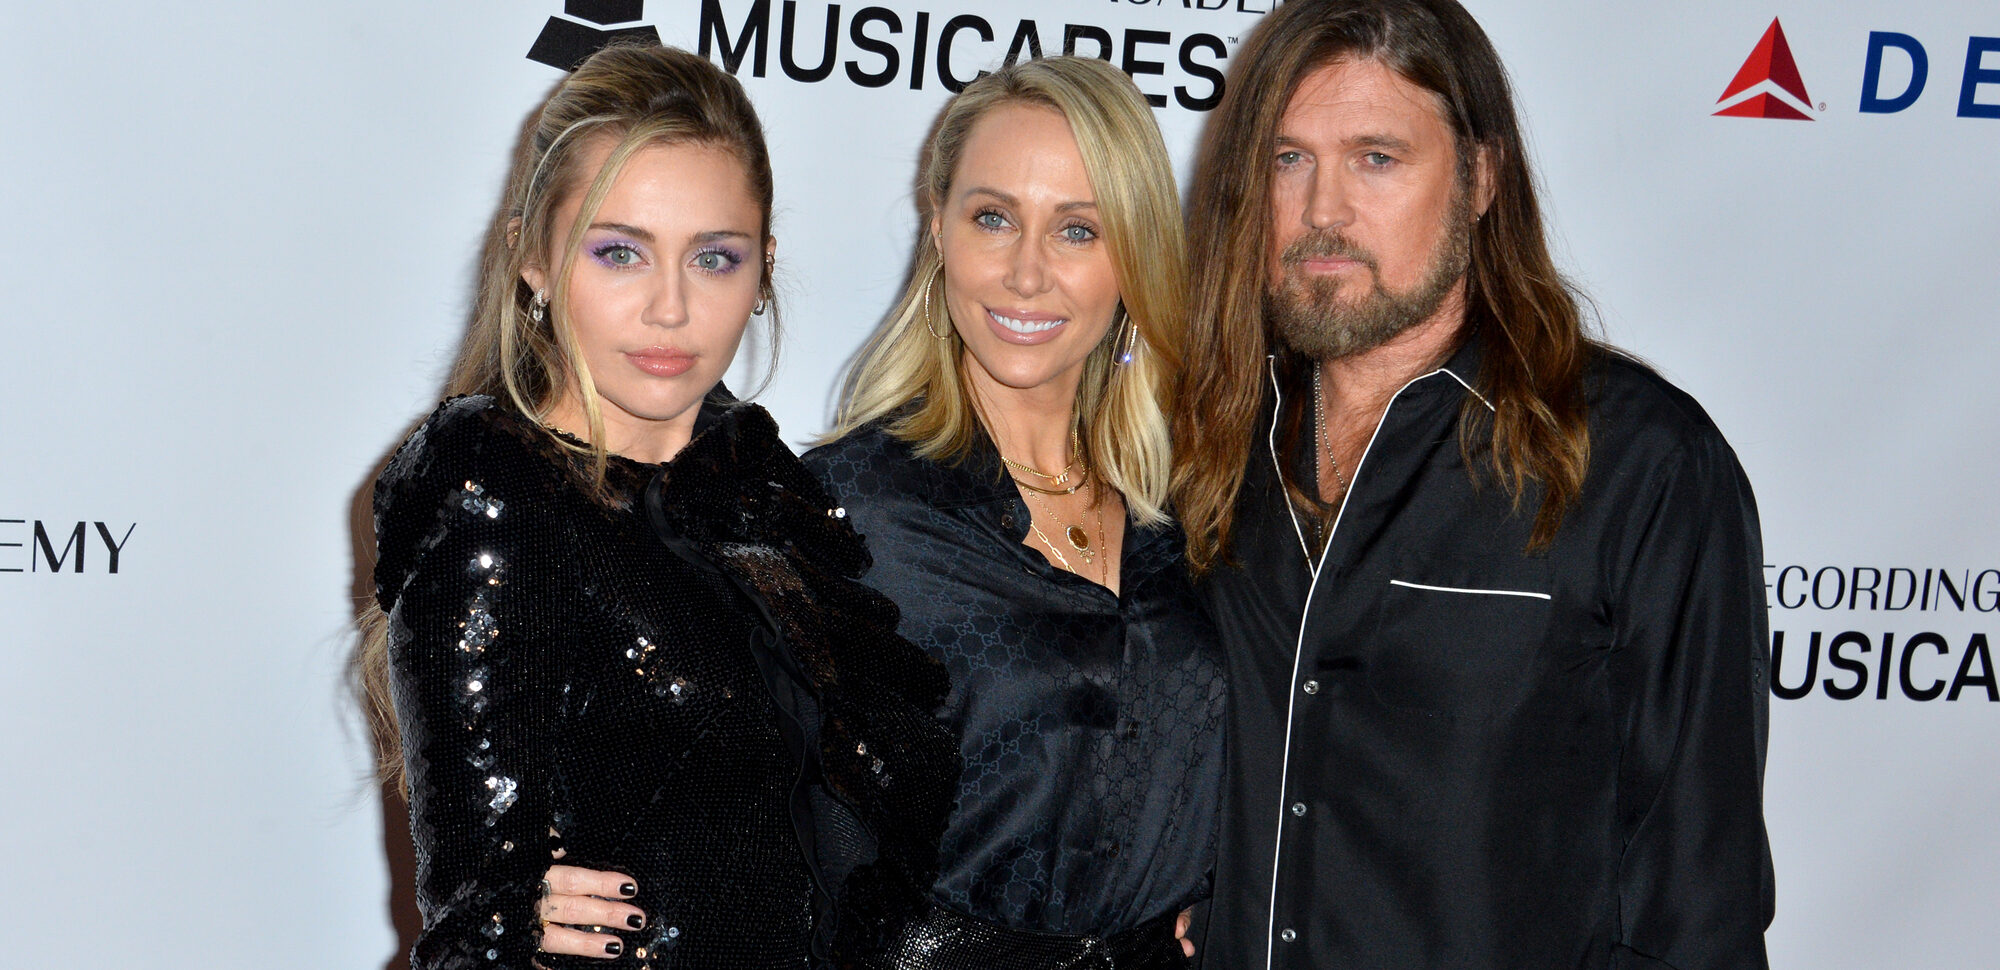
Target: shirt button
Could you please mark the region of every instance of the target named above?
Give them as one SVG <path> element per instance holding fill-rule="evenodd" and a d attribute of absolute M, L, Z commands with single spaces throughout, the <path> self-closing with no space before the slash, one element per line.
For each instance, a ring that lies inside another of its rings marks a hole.
<path fill-rule="evenodd" d="M 1296 802 L 1291 805 L 1291 811 L 1294 816 L 1303 817 L 1307 812 L 1307 807 L 1305 803 L 1301 802 Z"/>
<path fill-rule="evenodd" d="M 1279 936 L 1282 941 L 1288 943 L 1295 941 L 1297 937 L 1296 931 L 1291 928 L 1286 928 L 1280 931 Z"/>
<path fill-rule="evenodd" d="M 1002 515 L 1001 522 L 1003 528 L 1011 529 L 1015 527 L 1015 518 L 1012 514 Z"/>
<path fill-rule="evenodd" d="M 1320 686 L 1318 681 L 1314 680 L 1307 680 L 1302 685 L 1303 692 L 1309 695 L 1317 694 Z"/>

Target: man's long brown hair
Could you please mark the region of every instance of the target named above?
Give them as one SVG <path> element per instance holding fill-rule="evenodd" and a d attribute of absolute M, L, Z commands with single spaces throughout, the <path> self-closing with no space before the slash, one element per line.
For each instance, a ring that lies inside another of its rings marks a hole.
<path fill-rule="evenodd" d="M 1224 97 L 1205 134 L 1190 199 L 1191 314 L 1173 412 L 1175 510 L 1188 533 L 1190 566 L 1200 573 L 1227 559 L 1236 505 L 1267 385 L 1266 354 L 1277 353 L 1288 401 L 1305 402 L 1312 364 L 1280 345 L 1268 325 L 1264 286 L 1271 237 L 1270 184 L 1278 125 L 1300 82 L 1317 68 L 1345 60 L 1372 59 L 1434 95 L 1464 164 L 1472 151 L 1487 152 L 1495 192 L 1490 207 L 1474 227 L 1466 288 L 1466 338 L 1483 341 L 1481 370 L 1475 382 L 1491 409 L 1469 394 L 1461 415 L 1461 445 L 1475 474 L 1488 467 L 1518 505 L 1532 481 L 1542 491 L 1529 548 L 1546 547 L 1581 488 L 1589 458 L 1583 372 L 1597 345 L 1587 336 L 1579 298 L 1558 271 L 1550 255 L 1507 77 L 1495 50 L 1472 16 L 1453 0 L 1292 0 L 1267 16 L 1233 59 Z M 1287 482 L 1293 494 L 1318 495 L 1316 484 Z"/>

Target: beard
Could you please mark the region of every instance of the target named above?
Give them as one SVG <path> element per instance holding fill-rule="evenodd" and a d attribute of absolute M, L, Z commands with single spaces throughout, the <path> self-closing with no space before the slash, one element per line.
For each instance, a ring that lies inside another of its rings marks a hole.
<path fill-rule="evenodd" d="M 1374 349 L 1433 316 L 1445 298 L 1465 276 L 1470 263 L 1472 224 L 1470 186 L 1461 181 L 1445 216 L 1441 237 L 1431 253 L 1423 279 L 1411 290 L 1397 294 L 1384 289 L 1376 257 L 1337 231 L 1313 231 L 1295 240 L 1281 253 L 1282 276 L 1266 289 L 1266 309 L 1277 336 L 1289 348 L 1313 360 L 1339 359 Z M 1372 285 L 1347 287 L 1337 278 L 1306 274 L 1300 266 L 1306 259 L 1336 257 L 1357 261 L 1367 268 Z"/>

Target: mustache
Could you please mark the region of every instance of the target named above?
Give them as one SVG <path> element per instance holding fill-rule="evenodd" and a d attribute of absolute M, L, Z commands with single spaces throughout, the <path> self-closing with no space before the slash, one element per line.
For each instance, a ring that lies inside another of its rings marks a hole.
<path fill-rule="evenodd" d="M 1309 259 L 1322 258 L 1338 258 L 1354 260 L 1362 263 L 1372 270 L 1378 268 L 1376 259 L 1373 254 L 1337 231 L 1317 230 L 1301 236 L 1288 245 L 1281 253 L 1281 263 L 1294 267 Z"/>

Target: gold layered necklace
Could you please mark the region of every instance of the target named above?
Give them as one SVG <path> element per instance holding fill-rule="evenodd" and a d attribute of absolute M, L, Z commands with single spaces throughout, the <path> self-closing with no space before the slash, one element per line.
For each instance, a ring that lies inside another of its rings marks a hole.
<path fill-rule="evenodd" d="M 1090 533 L 1080 524 L 1068 524 L 1046 500 L 1037 498 L 1030 492 L 1031 503 L 1038 505 L 1044 513 L 1060 527 L 1068 546 L 1088 565 L 1094 564 L 1104 534 L 1101 502 L 1093 507 L 1098 542 L 1094 542 Z M 1051 551 L 1065 568 L 1076 572 L 1069 564 L 1061 549 L 1040 529 L 1031 516 L 1029 525 L 1032 531 Z"/>
<path fill-rule="evenodd" d="M 1047 481 L 1049 486 L 1041 486 L 1016 478 L 1017 483 L 1023 487 L 1045 495 L 1072 494 L 1088 481 L 1088 468 L 1077 471 L 1080 452 L 1078 432 L 1074 427 L 1070 434 L 1071 459 L 1061 470 L 1052 474 L 1025 463 L 1014 460 L 1002 454 L 1001 459 L 1011 469 Z"/>
<path fill-rule="evenodd" d="M 1030 529 L 1066 571 L 1084 575 L 1081 570 L 1072 565 L 1061 545 L 1067 545 L 1072 554 L 1077 555 L 1085 567 L 1093 566 L 1104 543 L 1103 511 L 1101 502 L 1093 504 L 1095 536 L 1080 523 L 1068 523 L 1049 501 L 1041 496 L 1072 494 L 1089 483 L 1090 470 L 1087 464 L 1079 466 L 1078 432 L 1071 431 L 1072 460 L 1059 472 L 1052 475 L 1002 455 L 1002 460 L 1008 467 L 1042 479 L 1057 487 L 1040 487 L 1015 475 L 1014 481 L 1023 488 L 1030 503 L 1060 528 L 1066 543 L 1058 545 L 1042 529 L 1031 514 L 1029 522 Z M 1109 558 L 1099 571 L 1099 580 L 1109 585 Z"/>

